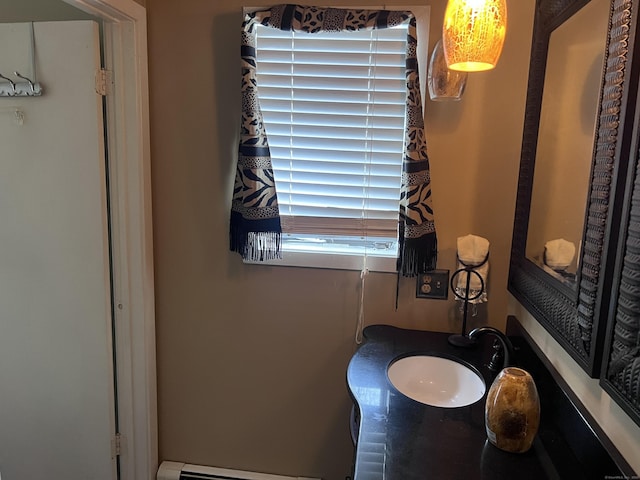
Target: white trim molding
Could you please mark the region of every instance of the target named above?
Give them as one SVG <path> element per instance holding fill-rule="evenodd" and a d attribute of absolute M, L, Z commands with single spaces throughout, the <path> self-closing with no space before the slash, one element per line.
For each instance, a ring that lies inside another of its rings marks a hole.
<path fill-rule="evenodd" d="M 146 9 L 132 0 L 63 0 L 68 4 L 103 20 L 105 63 L 104 67 L 112 73 L 113 87 L 106 98 L 107 145 L 109 165 L 114 283 L 115 337 L 118 423 L 121 436 L 120 475 L 121 480 L 153 480 L 158 466 L 156 362 L 155 349 L 155 319 L 153 269 L 149 117 Z"/>

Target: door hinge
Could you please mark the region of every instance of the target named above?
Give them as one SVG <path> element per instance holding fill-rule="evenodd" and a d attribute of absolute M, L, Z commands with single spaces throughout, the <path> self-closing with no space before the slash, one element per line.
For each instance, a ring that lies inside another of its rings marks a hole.
<path fill-rule="evenodd" d="M 102 96 L 105 96 L 111 93 L 112 90 L 113 80 L 112 72 L 108 70 L 104 69 L 96 70 L 95 81 L 95 89 L 98 94 Z"/>
<path fill-rule="evenodd" d="M 111 445 L 112 449 L 112 458 L 114 458 L 121 455 L 122 453 L 122 436 L 120 433 L 116 433 L 112 439 Z"/>

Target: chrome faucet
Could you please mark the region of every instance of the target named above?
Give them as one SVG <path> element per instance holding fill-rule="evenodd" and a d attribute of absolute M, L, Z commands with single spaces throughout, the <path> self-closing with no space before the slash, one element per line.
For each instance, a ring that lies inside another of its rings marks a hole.
<path fill-rule="evenodd" d="M 515 351 L 513 345 L 507 336 L 499 330 L 495 328 L 486 326 L 476 328 L 470 332 L 469 331 L 468 337 L 473 343 L 477 342 L 478 338 L 485 334 L 490 334 L 496 337 L 499 341 L 502 347 L 494 345 L 495 352 L 488 366 L 489 369 L 493 371 L 498 371 L 502 368 L 510 366 Z M 500 361 L 502 358 L 502 366 L 500 366 Z"/>

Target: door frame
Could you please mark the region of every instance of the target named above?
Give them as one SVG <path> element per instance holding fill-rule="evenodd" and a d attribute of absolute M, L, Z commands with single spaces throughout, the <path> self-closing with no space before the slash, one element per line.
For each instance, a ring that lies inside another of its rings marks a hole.
<path fill-rule="evenodd" d="M 104 60 L 106 69 L 112 72 L 113 84 L 106 98 L 107 149 L 109 160 L 113 263 L 113 283 L 115 335 L 113 341 L 116 354 L 116 377 L 118 420 L 120 439 L 120 472 L 122 480 L 154 480 L 158 466 L 157 396 L 156 377 L 154 282 L 152 236 L 148 79 L 146 8 L 132 0 L 63 0 L 68 4 L 103 20 Z"/>

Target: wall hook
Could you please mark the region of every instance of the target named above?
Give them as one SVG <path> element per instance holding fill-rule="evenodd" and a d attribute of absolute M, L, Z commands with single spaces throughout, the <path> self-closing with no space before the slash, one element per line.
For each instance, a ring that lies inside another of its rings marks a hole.
<path fill-rule="evenodd" d="M 42 89 L 39 83 L 35 83 L 31 80 L 14 70 L 14 75 L 22 81 L 15 82 L 9 78 L 1 74 L 0 73 L 0 78 L 6 80 L 9 84 L 2 82 L 0 85 L 0 97 L 5 97 L 9 96 L 12 97 L 16 96 L 21 97 L 30 97 L 42 95 Z"/>
<path fill-rule="evenodd" d="M 7 91 L 6 87 L 0 86 L 0 95 L 5 96 L 14 96 L 16 93 L 16 84 L 10 78 L 3 76 L 5 75 L 0 74 L 0 78 L 4 79 L 5 80 L 10 83 L 11 89 Z"/>
<path fill-rule="evenodd" d="M 20 74 L 19 72 L 15 71 L 14 70 L 14 75 L 17 77 L 22 79 L 26 81 L 29 85 L 31 92 L 35 94 L 35 86 L 33 82 L 28 78 Z"/>
<path fill-rule="evenodd" d="M 13 75 L 25 81 L 16 83 L 16 94 L 22 96 L 38 96 L 42 95 L 42 89 L 39 83 L 35 82 L 35 83 L 27 77 L 24 76 L 15 70 Z"/>

